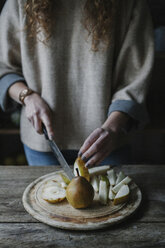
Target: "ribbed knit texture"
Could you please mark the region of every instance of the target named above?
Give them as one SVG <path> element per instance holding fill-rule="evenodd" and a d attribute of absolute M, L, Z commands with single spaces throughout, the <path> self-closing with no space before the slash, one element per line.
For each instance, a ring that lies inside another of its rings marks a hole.
<path fill-rule="evenodd" d="M 28 86 L 39 93 L 49 105 L 53 112 L 55 136 L 56 143 L 63 149 L 78 149 L 87 137 L 95 128 L 100 127 L 107 117 L 109 106 L 119 100 L 133 102 L 139 106 L 144 104 L 153 62 L 153 39 L 152 26 L 147 7 L 144 0 L 122 0 L 120 10 L 118 13 L 115 30 L 112 34 L 111 43 L 110 47 L 106 50 L 100 49 L 98 53 L 91 51 L 91 38 L 87 38 L 87 33 L 82 24 L 82 9 L 86 0 L 62 0 L 63 6 L 58 17 L 50 40 L 47 46 L 40 42 L 36 43 L 28 38 L 28 30 L 24 28 L 26 24 L 26 17 L 23 9 L 25 0 L 8 0 L 2 12 L 0 19 L 0 76 L 1 78 L 10 73 L 15 73 L 23 76 Z M 37 134 L 26 117 L 24 108 L 23 106 L 21 118 L 21 138 L 23 142 L 31 148 L 40 151 L 49 151 L 50 149 L 43 135 Z"/>

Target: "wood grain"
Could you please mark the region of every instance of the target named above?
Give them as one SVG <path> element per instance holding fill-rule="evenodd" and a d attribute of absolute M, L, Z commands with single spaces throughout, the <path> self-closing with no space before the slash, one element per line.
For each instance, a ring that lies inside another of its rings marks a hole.
<path fill-rule="evenodd" d="M 42 193 L 43 189 L 46 185 L 54 180 L 59 182 L 62 181 L 59 173 L 65 173 L 61 170 L 56 172 L 50 173 L 38 178 L 29 185 L 25 190 L 23 194 L 23 204 L 28 213 L 30 213 L 33 217 L 42 222 L 55 227 L 72 230 L 92 230 L 104 228 L 108 226 L 113 225 L 122 221 L 127 218 L 135 212 L 139 206 L 141 202 L 142 196 L 141 192 L 137 185 L 133 182 L 130 183 L 130 195 L 128 203 L 120 204 L 115 206 L 110 200 L 106 206 L 99 204 L 97 194 L 95 194 L 94 200 L 91 207 L 84 209 L 76 209 L 69 205 L 67 201 L 64 201 L 57 204 L 51 204 L 45 201 L 42 197 Z"/>
<path fill-rule="evenodd" d="M 37 248 L 48 247 L 52 248 L 79 247 L 94 247 L 103 248 L 107 247 L 116 248 L 165 248 L 165 189 L 164 185 L 165 179 L 165 165 L 127 165 L 116 168 L 131 176 L 141 189 L 143 193 L 143 200 L 141 206 L 135 215 L 131 217 L 125 222 L 103 230 L 83 232 L 77 231 L 66 231 L 50 227 L 44 224 L 40 223 L 29 215 L 24 209 L 21 200 L 25 188 L 33 181 L 37 178 L 53 171 L 58 167 L 17 167 L 13 166 L 9 167 L 0 166 L 0 247 L 5 248 L 11 247 L 24 248 L 30 247 Z"/>
<path fill-rule="evenodd" d="M 25 224 L 0 224 L 0 247 L 7 248 L 16 248 L 14 247 L 21 248 L 44 248 L 42 247 L 51 248 L 67 248 L 71 247 L 78 248 L 83 248 L 85 247 L 90 248 L 92 247 L 103 248 L 107 247 L 116 248 L 165 248 L 165 223 L 157 223 L 153 225 L 145 223 L 137 223 L 120 224 L 120 226 L 106 229 L 106 230 L 90 232 L 66 231 L 50 227 L 41 223 Z"/>
<path fill-rule="evenodd" d="M 33 181 L 37 178 L 46 174 L 53 172 L 55 168 L 60 169 L 60 167 L 21 167 L 14 167 L 0 167 L 0 218 L 0 222 L 25 222 L 38 222 L 28 214 L 27 214 L 23 207 L 22 200 L 21 202 L 22 195 L 26 187 Z M 165 206 L 165 189 L 164 185 L 165 179 L 165 173 L 162 173 L 163 169 L 165 166 L 161 165 L 151 165 L 153 166 L 145 165 L 130 165 L 116 168 L 119 170 L 124 170 L 125 174 L 130 175 L 133 179 L 139 186 L 143 193 L 143 198 L 142 205 L 137 213 L 140 217 L 139 221 L 165 221 L 165 216 L 164 212 Z"/>

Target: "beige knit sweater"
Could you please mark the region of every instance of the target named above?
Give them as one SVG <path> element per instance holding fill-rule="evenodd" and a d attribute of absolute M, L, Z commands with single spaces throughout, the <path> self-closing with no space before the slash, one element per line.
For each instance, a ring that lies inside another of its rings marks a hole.
<path fill-rule="evenodd" d="M 100 49 L 98 53 L 91 51 L 91 38 L 87 38 L 87 32 L 84 28 L 81 22 L 82 16 L 82 10 L 86 0 L 61 0 L 63 6 L 59 14 L 50 40 L 47 46 L 40 42 L 30 41 L 28 40 L 29 31 L 24 28 L 26 24 L 26 17 L 24 13 L 24 6 L 25 0 L 8 0 L 2 12 L 0 19 L 0 92 L 1 104 L 4 109 L 10 108 L 13 103 L 8 97 L 7 92 L 8 87 L 13 83 L 20 80 L 21 77 L 26 82 L 28 86 L 39 93 L 49 105 L 53 112 L 55 136 L 56 143 L 63 149 L 78 149 L 90 133 L 96 128 L 101 126 L 107 117 L 108 112 L 110 113 L 115 110 L 126 112 L 141 124 L 146 120 L 145 103 L 145 99 L 148 87 L 153 61 L 153 57 L 154 51 L 152 25 L 146 4 L 144 0 L 121 0 L 120 9 L 116 18 L 116 25 L 112 35 L 110 47 L 106 50 Z M 21 138 L 23 142 L 31 148 L 40 151 L 50 151 L 49 146 L 43 135 L 38 135 L 25 116 L 25 110 L 23 106 L 21 117 Z"/>

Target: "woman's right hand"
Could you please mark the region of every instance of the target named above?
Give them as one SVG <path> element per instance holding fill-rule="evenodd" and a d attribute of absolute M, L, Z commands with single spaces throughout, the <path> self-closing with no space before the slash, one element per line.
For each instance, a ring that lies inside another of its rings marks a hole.
<path fill-rule="evenodd" d="M 54 135 L 54 133 L 52 125 L 52 114 L 51 110 L 48 105 L 40 95 L 36 93 L 34 93 L 32 94 L 27 96 L 24 100 L 25 106 L 25 110 L 26 116 L 33 126 L 37 132 L 37 133 L 42 134 L 43 132 L 42 127 L 42 123 L 44 124 L 47 130 L 49 138 L 51 140 Z"/>

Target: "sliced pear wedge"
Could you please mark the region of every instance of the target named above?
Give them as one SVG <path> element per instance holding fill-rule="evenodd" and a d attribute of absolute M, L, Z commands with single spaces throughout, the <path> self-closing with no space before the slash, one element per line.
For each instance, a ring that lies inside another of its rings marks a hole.
<path fill-rule="evenodd" d="M 97 192 L 99 191 L 99 180 L 97 176 L 93 176 L 91 179 L 91 184 L 93 187 L 96 193 Z"/>
<path fill-rule="evenodd" d="M 90 181 L 90 177 L 89 172 L 87 167 L 85 167 L 85 163 L 84 162 L 80 157 L 78 157 L 75 162 L 74 165 L 74 175 L 77 176 L 81 175 L 79 176 L 81 176 L 85 178 L 86 178 L 87 181 Z M 77 173 L 76 169 L 78 169 L 79 173 L 79 175 Z"/>
<path fill-rule="evenodd" d="M 99 200 L 101 204 L 106 205 L 108 200 L 108 189 L 106 181 L 100 180 L 99 187 Z"/>
<path fill-rule="evenodd" d="M 47 180 L 49 181 L 45 182 L 44 187 L 50 187 L 51 186 L 56 187 L 60 187 L 60 181 L 58 180 L 53 179 L 51 180 Z"/>
<path fill-rule="evenodd" d="M 60 202 L 65 199 L 66 195 L 66 190 L 60 186 L 45 186 L 43 189 L 42 194 L 42 198 L 46 201 L 50 203 L 55 203 Z"/>
<path fill-rule="evenodd" d="M 120 171 L 117 177 L 116 181 L 116 185 L 120 182 L 125 178 L 125 174 L 121 171 Z"/>
<path fill-rule="evenodd" d="M 64 183 L 66 182 L 61 182 L 60 184 L 62 188 L 66 189 L 68 185 L 69 184 Z"/>
<path fill-rule="evenodd" d="M 66 183 L 68 185 L 70 182 L 69 178 L 65 175 L 62 173 L 60 173 L 60 175 L 64 183 Z"/>
<path fill-rule="evenodd" d="M 116 183 L 116 174 L 114 170 L 115 169 L 112 169 L 107 171 L 108 177 L 110 184 L 110 185 L 114 186 Z"/>
<path fill-rule="evenodd" d="M 95 175 L 101 175 L 106 174 L 109 169 L 110 169 L 110 165 L 102 165 L 104 166 L 99 166 L 88 169 L 89 173 L 91 177 Z"/>
<path fill-rule="evenodd" d="M 116 196 L 114 192 L 112 190 L 112 185 L 110 185 L 109 189 L 109 193 L 108 197 L 110 200 L 114 200 L 115 196 Z"/>
<path fill-rule="evenodd" d="M 120 182 L 115 186 L 112 188 L 112 190 L 116 195 L 120 189 L 123 185 L 126 185 L 130 183 L 131 182 L 131 178 L 128 176 L 126 177 Z"/>
<path fill-rule="evenodd" d="M 126 202 L 128 200 L 130 192 L 128 185 L 123 185 L 120 189 L 116 195 L 114 199 L 114 205 L 116 205 Z"/>
<path fill-rule="evenodd" d="M 100 178 L 100 180 L 102 180 L 106 182 L 108 188 L 109 188 L 109 184 L 110 185 L 108 177 L 105 175 L 101 175 Z"/>

